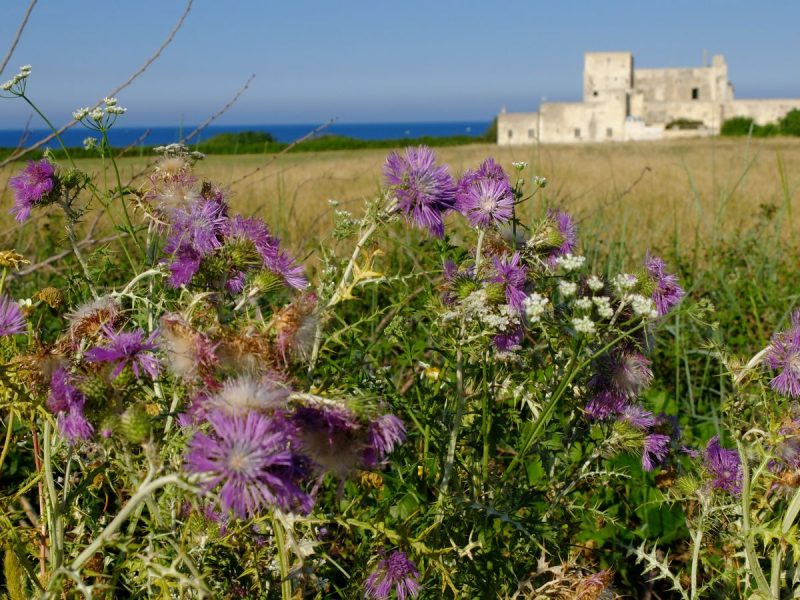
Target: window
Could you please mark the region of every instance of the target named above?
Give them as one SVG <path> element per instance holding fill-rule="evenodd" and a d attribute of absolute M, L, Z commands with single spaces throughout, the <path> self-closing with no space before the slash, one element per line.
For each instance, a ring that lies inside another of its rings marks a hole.
<path fill-rule="evenodd" d="M 699 88 L 695 88 L 692 88 L 691 95 L 692 100 L 698 100 L 699 98 Z"/>
<path fill-rule="evenodd" d="M 611 128 L 607 128 L 606 130 L 606 134 L 607 138 L 609 138 L 613 137 L 613 129 Z"/>
<path fill-rule="evenodd" d="M 593 90 L 592 95 L 593 97 L 597 97 L 598 96 L 598 92 L 597 90 Z"/>
<path fill-rule="evenodd" d="M 580 138 L 581 132 L 580 128 L 575 128 L 574 133 L 574 137 L 576 138 Z"/>
<path fill-rule="evenodd" d="M 528 130 L 528 138 L 530 139 L 534 139 L 536 136 L 536 130 L 532 128 Z"/>
<path fill-rule="evenodd" d="M 508 139 L 512 139 L 513 137 L 513 130 L 508 130 Z"/>

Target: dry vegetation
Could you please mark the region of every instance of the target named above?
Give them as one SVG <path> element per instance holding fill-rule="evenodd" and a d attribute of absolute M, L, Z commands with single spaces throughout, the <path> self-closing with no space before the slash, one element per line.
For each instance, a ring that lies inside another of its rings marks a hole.
<path fill-rule="evenodd" d="M 511 148 L 483 145 L 442 148 L 436 154 L 458 174 L 491 155 L 511 172 L 511 161 L 527 161 L 530 165 L 529 173 L 543 175 L 550 181 L 539 202 L 529 206 L 535 212 L 544 202 L 564 207 L 582 220 L 584 235 L 591 234 L 605 241 L 624 241 L 627 250 L 639 253 L 673 243 L 692 248 L 697 240 L 701 244 L 724 231 L 730 232 L 754 222 L 764 204 L 781 208 L 787 226 L 792 220 L 791 199 L 800 184 L 800 140 L 788 139 L 750 140 L 712 139 L 669 142 Z M 235 210 L 260 214 L 294 245 L 300 247 L 328 229 L 333 216 L 328 200 L 338 200 L 341 207 L 358 212 L 363 201 L 378 192 L 385 150 L 365 150 L 279 155 L 209 156 L 198 169 L 202 176 L 229 184 Z M 121 161 L 123 182 L 144 170 L 147 158 L 126 158 Z M 3 206 L 9 207 L 12 200 L 5 181 L 13 171 L 7 168 L 0 176 Z M 98 160 L 81 160 L 78 165 L 92 173 L 102 169 Z M 4 214 L 3 233 L 16 237 L 13 222 Z M 37 223 L 40 227 L 45 216 L 40 212 Z"/>

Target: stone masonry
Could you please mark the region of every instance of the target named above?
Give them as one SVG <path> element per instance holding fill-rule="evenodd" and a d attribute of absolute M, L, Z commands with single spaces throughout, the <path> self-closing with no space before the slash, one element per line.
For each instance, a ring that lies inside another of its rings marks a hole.
<path fill-rule="evenodd" d="M 735 100 L 732 86 L 728 79 L 728 69 L 723 55 L 715 55 L 709 66 L 690 68 L 635 69 L 632 52 L 590 52 L 585 54 L 582 102 L 566 103 L 542 103 L 537 113 L 509 113 L 504 110 L 498 115 L 498 144 L 569 143 L 668 139 L 678 137 L 717 135 L 724 120 L 737 116 L 751 117 L 758 125 L 776 121 L 794 108 L 800 109 L 800 99 Z"/>

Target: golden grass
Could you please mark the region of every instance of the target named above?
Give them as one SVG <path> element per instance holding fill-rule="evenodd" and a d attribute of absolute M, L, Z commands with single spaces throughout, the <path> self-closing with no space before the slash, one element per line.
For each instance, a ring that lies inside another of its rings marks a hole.
<path fill-rule="evenodd" d="M 797 231 L 799 207 L 794 207 L 794 223 L 791 204 L 800 182 L 800 139 L 745 140 L 741 139 L 708 139 L 666 142 L 528 147 L 500 147 L 493 145 L 473 145 L 438 149 L 436 154 L 458 174 L 492 156 L 512 173 L 511 161 L 527 161 L 530 166 L 524 173 L 544 175 L 549 183 L 543 194 L 527 209 L 529 218 L 541 213 L 545 204 L 561 206 L 581 219 L 585 231 L 599 237 L 604 243 L 620 240 L 637 253 L 674 243 L 693 244 L 696 238 L 702 242 L 753 223 L 764 203 L 784 208 L 786 231 Z M 378 193 L 385 150 L 360 150 L 282 155 L 210 156 L 198 165 L 198 176 L 228 185 L 233 210 L 261 215 L 296 247 L 313 241 L 329 229 L 333 217 L 328 200 L 336 200 L 357 214 L 364 201 Z M 125 158 L 120 162 L 123 182 L 146 167 L 146 158 Z M 0 172 L 1 206 L 10 207 L 12 199 L 5 183 L 12 171 Z M 96 160 L 80 160 L 79 167 L 98 174 L 102 164 Z M 16 232 L 12 221 L 6 216 L 1 224 L 7 236 Z M 241 182 L 236 181 L 261 166 L 261 170 Z M 42 226 L 42 216 L 33 223 L 25 228 Z"/>

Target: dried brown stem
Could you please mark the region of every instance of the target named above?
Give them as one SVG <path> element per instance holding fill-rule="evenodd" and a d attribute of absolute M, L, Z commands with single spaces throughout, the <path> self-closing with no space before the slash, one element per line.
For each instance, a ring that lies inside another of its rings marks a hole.
<path fill-rule="evenodd" d="M 171 43 L 175 36 L 182 26 L 192 7 L 193 0 L 188 0 L 186 7 L 174 28 L 170 32 L 165 40 L 153 54 L 149 57 L 145 63 L 124 82 L 111 91 L 107 96 L 115 96 L 121 91 L 126 88 L 142 74 L 146 71 L 153 62 L 158 59 L 166 47 Z M 10 156 L 0 163 L 0 167 L 4 166 L 12 162 L 52 140 L 65 131 L 78 123 L 73 119 L 59 129 L 18 153 L 14 153 Z M 102 100 L 95 103 L 91 108 L 97 108 L 102 104 Z"/>
<path fill-rule="evenodd" d="M 4 71 L 7 66 L 14 51 L 28 22 L 30 16 L 38 0 L 31 0 L 21 23 L 17 30 L 13 41 L 0 67 L 0 74 Z"/>

